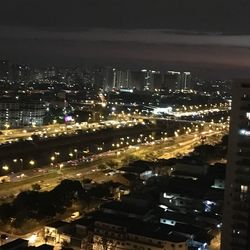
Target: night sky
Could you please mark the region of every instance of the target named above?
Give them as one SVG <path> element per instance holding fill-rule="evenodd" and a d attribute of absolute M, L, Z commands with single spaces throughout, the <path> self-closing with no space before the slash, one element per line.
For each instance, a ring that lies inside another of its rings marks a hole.
<path fill-rule="evenodd" d="M 6 0 L 0 2 L 0 58 L 8 58 L 13 61 L 38 65 L 46 65 L 50 64 L 65 65 L 87 63 L 116 64 L 129 67 L 139 66 L 174 69 L 192 70 L 206 74 L 231 77 L 250 76 L 250 0 L 131 0 Z"/>

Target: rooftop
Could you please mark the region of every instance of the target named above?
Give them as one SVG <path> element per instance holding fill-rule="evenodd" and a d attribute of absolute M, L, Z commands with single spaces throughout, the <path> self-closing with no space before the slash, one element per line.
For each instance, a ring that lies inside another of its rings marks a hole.
<path fill-rule="evenodd" d="M 26 249 L 28 250 L 53 250 L 54 248 L 55 247 L 50 245 L 44 244 L 43 245 L 36 247 L 30 247 Z"/>
<path fill-rule="evenodd" d="M 109 209 L 107 210 L 112 210 L 119 213 L 127 213 L 139 215 L 143 216 L 144 215 L 147 213 L 148 213 L 149 209 L 148 207 L 135 206 L 131 206 L 131 205 L 126 203 L 126 202 L 113 201 L 102 205 L 101 208 L 104 210 Z"/>
<path fill-rule="evenodd" d="M 18 238 L 18 239 L 15 240 L 1 246 L 0 247 L 1 250 L 5 250 L 18 249 L 18 246 L 20 246 L 20 249 L 24 247 L 26 246 L 24 245 L 28 246 L 28 241 L 23 239 Z"/>
<path fill-rule="evenodd" d="M 70 223 L 62 221 L 58 221 L 54 222 L 45 226 L 55 228 L 60 228 L 66 226 L 68 226 Z"/>

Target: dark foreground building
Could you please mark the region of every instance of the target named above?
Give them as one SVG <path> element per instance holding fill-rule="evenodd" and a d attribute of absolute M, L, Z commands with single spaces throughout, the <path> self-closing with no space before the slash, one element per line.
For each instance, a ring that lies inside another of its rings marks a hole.
<path fill-rule="evenodd" d="M 230 129 L 228 160 L 226 178 L 226 183 L 224 205 L 223 225 L 222 236 L 222 243 L 221 250 L 250 250 L 250 168 L 250 81 L 240 81 L 233 84 L 233 92 L 232 111 Z"/>

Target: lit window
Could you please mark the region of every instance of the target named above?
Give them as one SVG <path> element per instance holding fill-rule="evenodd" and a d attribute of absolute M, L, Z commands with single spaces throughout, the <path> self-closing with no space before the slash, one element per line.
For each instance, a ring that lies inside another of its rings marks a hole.
<path fill-rule="evenodd" d="M 250 131 L 243 129 L 242 128 L 239 132 L 240 135 L 249 136 L 250 136 Z"/>
<path fill-rule="evenodd" d="M 248 189 L 248 186 L 242 185 L 241 186 L 241 192 L 243 193 L 247 193 Z"/>
<path fill-rule="evenodd" d="M 246 116 L 250 121 L 250 112 L 248 112 L 247 111 Z"/>

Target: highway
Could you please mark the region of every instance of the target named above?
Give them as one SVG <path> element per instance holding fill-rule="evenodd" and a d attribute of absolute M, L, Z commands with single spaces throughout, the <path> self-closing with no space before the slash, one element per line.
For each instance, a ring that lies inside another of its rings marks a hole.
<path fill-rule="evenodd" d="M 2 134 L 0 136 L 0 142 L 1 144 L 9 142 L 13 142 L 17 141 L 21 139 L 25 140 L 26 139 L 31 140 L 31 136 L 35 135 L 43 137 L 57 136 L 61 134 L 69 134 L 73 133 L 77 130 L 80 129 L 87 129 L 88 127 L 92 127 L 96 128 L 97 127 L 95 123 L 90 125 L 82 124 L 73 125 L 59 124 L 55 124 L 43 126 L 18 129 L 13 129 L 1 130 Z"/>
<path fill-rule="evenodd" d="M 111 127 L 116 127 L 121 125 L 126 126 L 131 126 L 143 120 L 148 120 L 152 121 L 159 120 L 172 121 L 185 123 L 196 124 L 206 123 L 201 120 L 194 121 L 188 120 L 183 119 L 182 117 L 186 116 L 188 117 L 194 115 L 205 115 L 222 111 L 228 111 L 228 106 L 222 106 L 216 105 L 213 107 L 207 107 L 206 109 L 202 109 L 197 106 L 196 109 L 193 106 L 192 110 L 187 111 L 187 110 L 175 112 L 174 115 L 168 118 L 166 117 L 164 118 L 160 116 L 156 115 L 143 115 L 139 112 L 135 112 L 131 114 L 127 114 L 123 113 L 119 114 L 115 114 L 115 120 L 108 120 L 104 122 L 96 123 L 88 123 L 86 122 L 70 124 L 59 124 L 57 123 L 49 125 L 41 126 L 37 126 L 25 128 L 15 129 L 9 129 L 7 126 L 5 130 L 1 130 L 0 139 L 0 144 L 9 143 L 15 142 L 21 140 L 32 140 L 32 136 L 36 135 L 42 138 L 55 137 L 62 135 L 66 135 L 75 134 L 79 130 L 92 130 L 104 128 L 108 126 Z"/>
<path fill-rule="evenodd" d="M 43 126 L 25 128 L 17 129 L 11 129 L 1 130 L 0 139 L 0 144 L 16 142 L 20 140 L 32 140 L 32 136 L 36 135 L 41 138 L 56 137 L 62 135 L 70 135 L 75 133 L 80 130 L 85 131 L 90 130 L 94 131 L 100 129 L 110 127 L 118 127 L 122 125 L 125 126 L 132 126 L 138 124 L 138 121 L 134 119 L 130 121 L 124 121 L 120 120 L 120 121 L 109 120 L 102 123 L 87 123 L 87 122 L 71 124 L 54 124 Z"/>
<path fill-rule="evenodd" d="M 86 162 L 86 159 L 79 159 L 70 163 L 61 163 L 51 167 L 45 167 L 41 169 L 26 170 L 22 171 L 23 177 L 21 178 L 17 178 L 18 174 L 13 174 L 11 177 L 11 182 L 1 183 L 0 186 L 0 202 L 10 201 L 22 191 L 30 190 L 32 185 L 37 183 L 42 187 L 41 191 L 50 190 L 60 183 L 61 180 L 66 179 L 81 179 L 88 178 L 94 181 L 101 182 L 111 180 L 110 176 L 106 176 L 102 169 L 97 168 L 101 165 L 107 165 L 111 161 L 116 162 L 116 168 L 121 167 L 131 159 L 154 160 L 161 158 L 167 159 L 181 155 L 187 154 L 193 150 L 195 146 L 199 145 L 201 141 L 199 132 L 194 132 L 177 136 L 171 137 L 166 137 L 165 139 L 157 140 L 132 146 L 124 147 L 93 155 L 89 158 L 89 162 Z M 216 143 L 226 131 L 222 129 L 218 130 L 214 129 L 214 130 L 209 129 L 202 134 L 205 136 L 208 143 Z"/>

